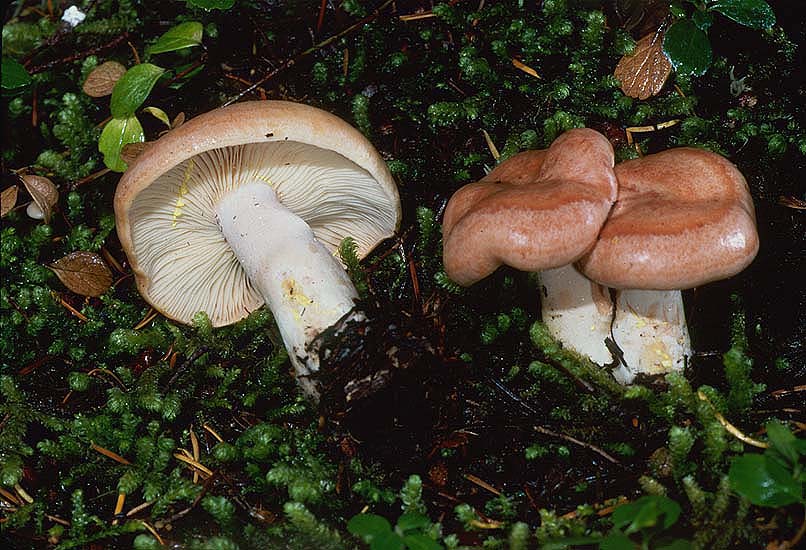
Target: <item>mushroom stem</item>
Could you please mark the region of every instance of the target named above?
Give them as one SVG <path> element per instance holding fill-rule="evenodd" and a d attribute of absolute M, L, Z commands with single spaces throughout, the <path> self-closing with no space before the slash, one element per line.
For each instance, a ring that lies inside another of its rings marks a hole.
<path fill-rule="evenodd" d="M 542 318 L 550 333 L 567 348 L 587 357 L 601 365 L 612 362 L 612 356 L 604 342 L 609 335 L 613 316 L 613 305 L 607 288 L 586 278 L 572 264 L 539 272 L 539 277 L 543 291 L 542 300 Z"/>
<path fill-rule="evenodd" d="M 257 182 L 241 186 L 227 194 L 216 206 L 217 219 L 223 236 L 232 249 L 252 284 L 258 289 L 275 318 L 298 379 L 304 391 L 314 398 L 319 396 L 314 382 L 307 376 L 319 369 L 319 354 L 310 346 L 321 332 L 334 324 L 353 308 L 357 292 L 341 264 L 325 246 L 317 240 L 309 225 L 280 202 L 271 186 Z"/>
<path fill-rule="evenodd" d="M 683 369 L 686 361 L 686 357 L 691 355 L 691 345 L 684 312 L 681 292 L 677 290 L 630 290 L 617 290 L 615 318 L 612 329 L 613 338 L 623 353 L 623 364 L 612 373 L 621 384 L 630 384 L 637 374 L 657 375 Z"/>

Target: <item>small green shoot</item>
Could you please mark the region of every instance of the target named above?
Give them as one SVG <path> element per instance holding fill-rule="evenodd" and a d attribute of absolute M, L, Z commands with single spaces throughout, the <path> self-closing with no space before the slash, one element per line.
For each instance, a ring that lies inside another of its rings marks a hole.
<path fill-rule="evenodd" d="M 360 538 L 369 545 L 370 550 L 442 550 L 444 546 L 426 534 L 432 523 L 427 516 L 414 512 L 407 512 L 400 516 L 393 530 L 387 518 L 374 514 L 359 514 L 352 517 L 347 525 L 347 530 L 352 534 Z"/>

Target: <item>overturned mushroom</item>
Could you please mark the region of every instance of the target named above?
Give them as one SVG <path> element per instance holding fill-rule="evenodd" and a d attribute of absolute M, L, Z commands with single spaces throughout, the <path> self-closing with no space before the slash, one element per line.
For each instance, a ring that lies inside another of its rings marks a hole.
<path fill-rule="evenodd" d="M 480 181 L 463 187 L 453 195 L 446 210 L 443 225 L 444 248 L 443 255 L 446 273 L 459 284 L 470 285 L 487 276 L 503 264 L 527 271 L 539 271 L 543 290 L 543 318 L 553 335 L 566 346 L 602 364 L 613 360 L 603 341 L 609 334 L 613 306 L 607 291 L 579 274 L 571 264 L 585 254 L 594 243 L 616 197 L 617 190 L 612 147 L 605 137 L 591 129 L 573 129 L 558 137 L 547 150 L 523 152 L 503 162 Z"/>
<path fill-rule="evenodd" d="M 593 248 L 577 264 L 584 275 L 604 285 L 618 289 L 612 337 L 623 352 L 623 362 L 614 374 L 621 383 L 630 383 L 638 373 L 659 374 L 682 368 L 691 350 L 680 291 L 734 275 L 744 269 L 755 257 L 759 244 L 752 201 L 745 179 L 734 165 L 718 154 L 691 148 L 677 148 L 618 164 L 615 168 L 619 186 L 618 199 Z"/>
<path fill-rule="evenodd" d="M 306 377 L 318 369 L 318 354 L 311 346 L 318 335 L 352 310 L 357 293 L 334 253 L 345 236 L 354 237 L 362 258 L 382 240 L 392 235 L 399 223 L 400 207 L 396 185 L 382 158 L 363 135 L 338 117 L 313 107 L 282 101 L 261 101 L 236 104 L 198 116 L 157 140 L 131 164 L 119 184 L 115 198 L 117 229 L 143 297 L 166 316 L 187 324 L 199 310 L 207 313 L 215 327 L 234 323 L 265 303 L 273 313 L 303 389 L 316 397 L 316 386 Z"/>

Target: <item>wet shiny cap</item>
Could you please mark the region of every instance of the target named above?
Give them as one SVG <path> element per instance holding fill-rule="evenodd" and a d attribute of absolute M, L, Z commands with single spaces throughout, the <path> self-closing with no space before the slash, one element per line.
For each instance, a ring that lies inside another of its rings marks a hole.
<path fill-rule="evenodd" d="M 606 138 L 594 130 L 584 128 L 570 130 L 558 137 L 547 150 L 523 152 L 503 162 L 481 180 L 459 189 L 449 201 L 443 221 L 443 259 L 447 275 L 461 285 L 470 285 L 489 275 L 503 264 L 525 271 L 535 271 L 557 267 L 571 263 L 581 257 L 593 244 L 617 195 L 613 149 Z"/>
<path fill-rule="evenodd" d="M 615 171 L 619 186 L 618 199 L 593 248 L 577 264 L 581 272 L 590 279 L 614 288 L 669 290 L 689 288 L 729 277 L 743 270 L 755 258 L 759 245 L 753 205 L 745 179 L 734 165 L 718 154 L 694 148 L 677 148 L 617 164 Z"/>

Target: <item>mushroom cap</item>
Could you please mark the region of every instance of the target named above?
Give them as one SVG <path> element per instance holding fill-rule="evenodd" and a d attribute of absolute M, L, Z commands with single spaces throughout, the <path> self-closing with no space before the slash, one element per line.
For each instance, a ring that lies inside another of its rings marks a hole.
<path fill-rule="evenodd" d="M 118 235 L 134 272 L 139 291 L 147 301 L 168 317 L 188 324 L 197 311 L 206 311 L 215 327 L 233 323 L 263 304 L 263 297 L 254 289 L 219 229 L 215 216 L 215 205 L 227 192 L 248 183 L 263 182 L 273 187 L 280 201 L 309 224 L 317 239 L 334 253 L 344 237 L 354 237 L 361 258 L 397 229 L 400 218 L 400 203 L 395 181 L 377 150 L 360 132 L 335 115 L 310 106 L 284 101 L 249 101 L 217 109 L 194 118 L 160 138 L 129 165 L 116 190 L 114 202 Z"/>
<path fill-rule="evenodd" d="M 615 170 L 619 185 L 618 199 L 594 247 L 577 265 L 587 277 L 609 287 L 654 290 L 685 289 L 732 276 L 746 267 L 756 255 L 759 244 L 753 205 L 745 179 L 733 164 L 718 154 L 696 148 L 677 148 L 617 164 Z"/>
<path fill-rule="evenodd" d="M 447 275 L 459 284 L 470 285 L 487 276 L 503 264 L 527 271 L 535 271 L 567 265 L 581 257 L 592 245 L 616 197 L 616 179 L 613 171 L 614 153 L 609 141 L 596 131 L 584 128 L 570 130 L 558 137 L 547 150 L 522 152 L 503 162 L 478 182 L 467 185 L 456 192 L 449 201 L 443 220 L 443 259 Z"/>

